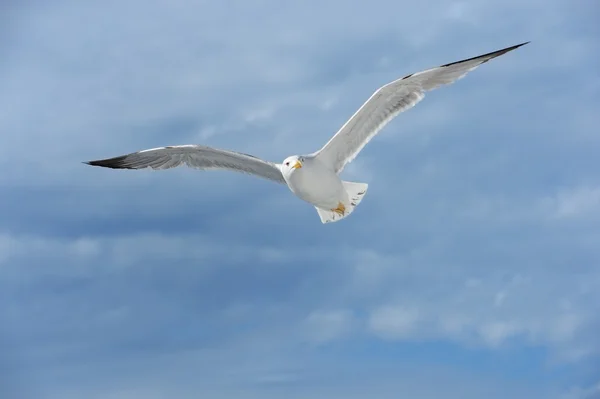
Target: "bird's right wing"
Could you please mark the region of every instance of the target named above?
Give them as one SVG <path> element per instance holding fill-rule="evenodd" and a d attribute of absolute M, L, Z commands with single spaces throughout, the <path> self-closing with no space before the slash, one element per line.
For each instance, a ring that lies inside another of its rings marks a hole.
<path fill-rule="evenodd" d="M 86 164 L 117 169 L 141 169 L 149 167 L 153 169 L 167 169 L 176 167 L 184 164 L 190 167 L 203 170 L 216 169 L 224 169 L 253 175 L 284 184 L 286 184 L 280 169 L 280 165 L 257 158 L 251 155 L 198 145 L 180 145 L 178 146 L 169 146 L 149 149 L 112 158 L 85 162 Z"/>

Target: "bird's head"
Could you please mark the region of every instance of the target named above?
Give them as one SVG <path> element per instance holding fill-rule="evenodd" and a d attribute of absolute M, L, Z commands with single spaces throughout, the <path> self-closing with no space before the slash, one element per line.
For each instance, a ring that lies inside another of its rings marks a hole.
<path fill-rule="evenodd" d="M 302 156 L 294 155 L 289 157 L 288 157 L 283 161 L 282 166 L 282 170 L 283 172 L 288 174 L 302 168 L 305 161 L 305 158 Z"/>

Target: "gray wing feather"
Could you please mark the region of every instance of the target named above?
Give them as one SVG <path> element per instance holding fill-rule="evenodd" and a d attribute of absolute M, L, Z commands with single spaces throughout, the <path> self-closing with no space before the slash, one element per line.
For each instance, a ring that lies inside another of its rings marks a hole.
<path fill-rule="evenodd" d="M 332 166 L 336 173 L 341 172 L 346 164 L 352 161 L 369 141 L 388 123 L 400 113 L 411 108 L 423 99 L 426 91 L 432 90 L 442 85 L 450 84 L 465 76 L 471 70 L 492 59 L 515 49 L 528 43 L 526 42 L 504 49 L 411 74 L 387 84 L 378 89 L 356 112 L 340 129 L 315 155 L 325 163 Z"/>
<path fill-rule="evenodd" d="M 201 170 L 220 169 L 229 170 L 253 175 L 280 183 L 286 184 L 279 165 L 247 154 L 197 145 L 180 145 L 163 147 L 145 150 L 107 159 L 84 162 L 86 164 L 117 169 L 143 169 L 149 167 L 156 170 L 161 169 L 168 169 L 184 165 Z"/>

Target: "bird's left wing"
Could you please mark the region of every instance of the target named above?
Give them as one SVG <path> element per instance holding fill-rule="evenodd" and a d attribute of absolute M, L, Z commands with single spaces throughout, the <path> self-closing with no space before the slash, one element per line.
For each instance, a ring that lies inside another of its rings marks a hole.
<path fill-rule="evenodd" d="M 332 166 L 336 173 L 341 172 L 346 164 L 352 161 L 369 141 L 389 122 L 400 113 L 412 107 L 424 98 L 425 92 L 446 84 L 450 84 L 463 77 L 470 71 L 484 63 L 528 43 L 526 42 L 520 44 L 479 56 L 451 63 L 408 75 L 385 85 L 377 90 L 321 149 L 315 153 L 316 157 L 326 164 Z"/>
<path fill-rule="evenodd" d="M 204 170 L 213 169 L 223 169 L 250 174 L 284 184 L 286 183 L 281 172 L 280 165 L 260 159 L 250 155 L 237 152 L 219 149 L 198 145 L 180 145 L 155 148 L 132 153 L 108 159 L 85 162 L 86 164 L 117 169 L 141 169 L 149 167 L 153 169 L 167 169 L 176 167 L 184 164 L 190 167 Z"/>

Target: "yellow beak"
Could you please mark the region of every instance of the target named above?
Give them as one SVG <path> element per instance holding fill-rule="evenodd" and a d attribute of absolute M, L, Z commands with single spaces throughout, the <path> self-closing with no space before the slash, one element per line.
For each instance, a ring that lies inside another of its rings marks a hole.
<path fill-rule="evenodd" d="M 294 169 L 298 169 L 302 167 L 302 163 L 300 161 L 296 161 L 296 162 L 293 166 Z"/>

